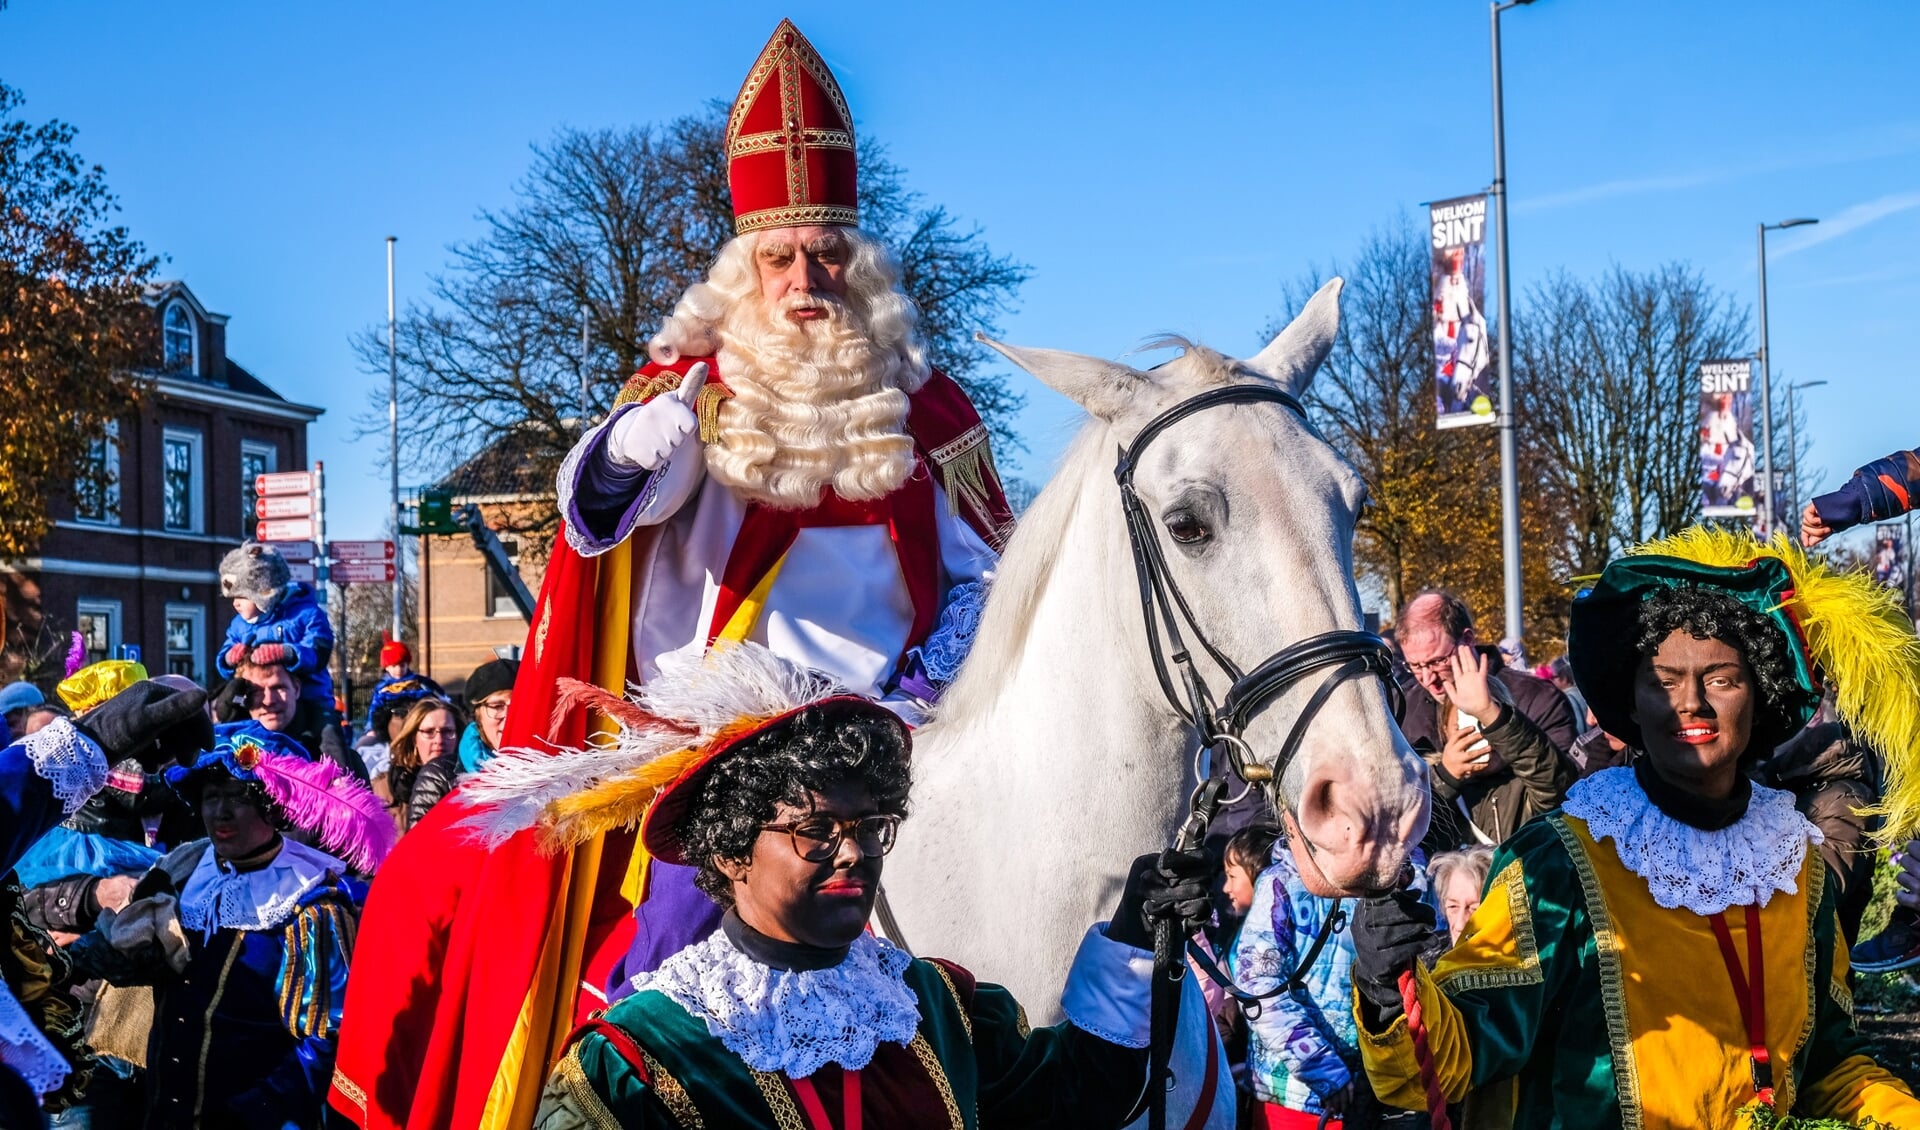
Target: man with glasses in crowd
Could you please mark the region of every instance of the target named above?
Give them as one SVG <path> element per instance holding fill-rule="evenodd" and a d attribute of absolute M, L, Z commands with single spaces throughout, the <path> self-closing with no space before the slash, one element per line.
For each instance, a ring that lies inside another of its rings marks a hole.
<path fill-rule="evenodd" d="M 1395 630 L 1404 663 L 1418 687 L 1407 692 L 1400 725 L 1407 738 L 1426 758 L 1432 771 L 1433 817 L 1425 845 L 1430 852 L 1480 844 L 1497 845 L 1529 819 L 1558 805 L 1578 773 L 1566 754 L 1577 733 L 1569 701 L 1550 683 L 1506 666 L 1497 649 L 1478 644 L 1470 611 L 1460 598 L 1442 590 L 1424 590 L 1407 603 Z"/>

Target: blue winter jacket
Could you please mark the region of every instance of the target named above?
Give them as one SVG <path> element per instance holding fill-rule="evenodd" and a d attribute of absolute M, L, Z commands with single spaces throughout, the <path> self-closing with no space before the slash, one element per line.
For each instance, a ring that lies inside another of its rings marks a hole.
<path fill-rule="evenodd" d="M 299 682 L 302 698 L 320 702 L 323 706 L 332 707 L 333 691 L 328 665 L 335 640 L 325 611 L 315 600 L 312 589 L 303 582 L 293 582 L 271 612 L 265 613 L 250 621 L 236 614 L 227 628 L 225 639 L 216 654 L 216 666 L 222 676 L 231 679 L 236 671 L 226 660 L 227 651 L 236 643 L 246 643 L 249 649 L 268 643 L 286 644 L 293 656 L 289 668 Z"/>

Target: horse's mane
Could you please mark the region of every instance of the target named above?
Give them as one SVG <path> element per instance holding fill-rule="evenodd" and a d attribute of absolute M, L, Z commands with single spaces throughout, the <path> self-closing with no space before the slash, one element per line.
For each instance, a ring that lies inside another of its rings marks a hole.
<path fill-rule="evenodd" d="M 1054 475 L 1023 514 L 997 566 L 988 603 L 965 664 L 954 683 L 943 693 L 937 716 L 942 720 L 958 720 L 990 707 L 994 695 L 1004 687 L 1004 676 L 1023 652 L 1038 603 L 1042 599 L 1082 499 L 1084 485 L 1112 459 L 1114 450 L 1109 427 L 1099 419 L 1089 419 L 1074 438 Z M 1120 511 L 1117 503 L 1109 508 L 1117 521 Z"/>

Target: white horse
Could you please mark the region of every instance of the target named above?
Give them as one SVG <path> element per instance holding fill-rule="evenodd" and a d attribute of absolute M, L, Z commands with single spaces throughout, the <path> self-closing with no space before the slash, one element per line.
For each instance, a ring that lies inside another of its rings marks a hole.
<path fill-rule="evenodd" d="M 1264 383 L 1300 397 L 1336 338 L 1340 281 L 1335 280 L 1258 356 L 1241 362 L 1195 346 L 1149 373 L 1080 354 L 990 345 L 1091 415 L 1054 478 L 1026 513 L 1003 558 L 969 658 L 933 722 L 916 733 L 913 815 L 886 867 L 886 893 L 904 942 L 919 952 L 953 958 L 1006 985 L 1049 1024 L 1077 945 L 1089 924 L 1110 914 L 1132 858 L 1168 845 L 1187 812 L 1197 737 L 1165 699 L 1153 670 L 1114 470 L 1117 452 L 1154 416 L 1199 392 L 1232 384 Z M 1173 425 L 1148 448 L 1134 479 L 1173 576 L 1204 635 L 1244 670 L 1303 637 L 1362 624 L 1352 573 L 1352 533 L 1365 490 L 1357 475 L 1301 418 L 1275 402 L 1217 406 Z M 1401 734 L 1377 679 L 1345 681 L 1311 723 L 1296 755 L 1268 791 L 1306 882 L 1329 895 L 1391 886 L 1427 822 L 1425 767 Z M 1181 1127 L 1196 1103 L 1207 1043 L 1198 992 L 1186 992 L 1168 1124 Z M 1254 717 L 1244 736 L 1256 760 L 1270 767 L 1315 679 L 1309 678 Z M 1232 681 L 1201 652 L 1202 673 L 1218 694 Z M 1222 1109 L 1231 1126 L 1231 1083 L 1221 1081 Z"/>

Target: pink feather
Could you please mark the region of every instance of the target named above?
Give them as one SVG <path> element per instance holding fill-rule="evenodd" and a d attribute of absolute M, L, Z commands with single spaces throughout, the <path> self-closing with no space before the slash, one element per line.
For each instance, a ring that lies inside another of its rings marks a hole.
<path fill-rule="evenodd" d="M 63 677 L 70 678 L 86 665 L 85 637 L 80 632 L 76 631 L 70 634 L 70 646 L 65 661 L 65 673 Z"/>
<path fill-rule="evenodd" d="M 309 762 L 290 756 L 263 752 L 252 769 L 267 793 L 297 827 L 318 833 L 322 846 L 368 874 L 377 868 L 394 846 L 398 836 L 391 817 L 380 799 L 368 788 L 327 759 Z"/>

